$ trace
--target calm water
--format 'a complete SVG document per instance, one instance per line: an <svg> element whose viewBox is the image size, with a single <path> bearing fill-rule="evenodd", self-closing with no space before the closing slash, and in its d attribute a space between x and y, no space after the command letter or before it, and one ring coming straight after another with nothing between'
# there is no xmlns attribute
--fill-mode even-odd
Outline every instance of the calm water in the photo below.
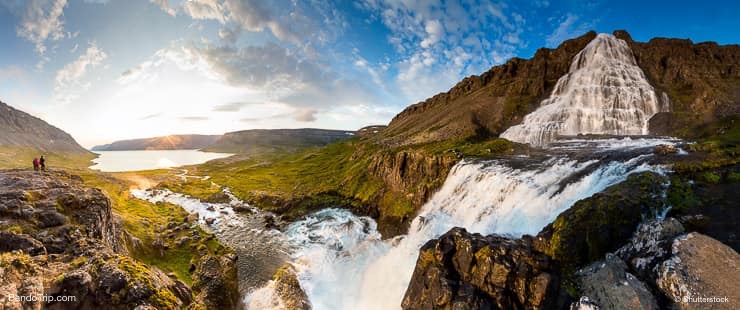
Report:
<svg viewBox="0 0 740 310"><path fill-rule="evenodd" d="M198 150L143 150L139 151L100 151L94 152L101 155L92 161L96 164L89 168L106 172L116 172L146 170L177 167L187 165L199 164L214 159L227 157L233 155L226 153L218 153L202 152Z"/></svg>

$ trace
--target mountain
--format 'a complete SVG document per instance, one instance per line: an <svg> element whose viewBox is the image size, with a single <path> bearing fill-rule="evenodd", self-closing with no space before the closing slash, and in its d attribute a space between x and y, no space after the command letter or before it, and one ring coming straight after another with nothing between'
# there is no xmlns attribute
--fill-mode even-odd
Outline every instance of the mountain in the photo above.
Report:
<svg viewBox="0 0 740 310"><path fill-rule="evenodd" d="M354 131L318 129L305 128L303 129L262 129L248 130L226 133L213 144L205 148L205 151L235 153L259 153L276 150L293 151L306 148L325 145L349 138L355 135Z"/></svg>
<svg viewBox="0 0 740 310"><path fill-rule="evenodd" d="M43 152L59 152L73 154L90 154L90 152L81 146L67 133L56 127L51 125L40 119L22 111L16 109L0 101L0 146L7 147L31 147Z"/></svg>
<svg viewBox="0 0 740 310"><path fill-rule="evenodd" d="M220 135L171 135L159 137L127 140L116 141L109 144L95 146L91 149L94 151L113 151L136 150L177 150L200 149L211 145L221 137Z"/></svg>
<svg viewBox="0 0 740 310"><path fill-rule="evenodd" d="M574 39L567 40L555 49L540 48L531 59L514 58L481 74L465 78L447 92L438 94L422 102L410 106L394 117L386 129L378 135L378 141L392 145L409 145L439 141L498 136L509 127L520 123L525 115L537 108L542 100L549 96L560 77L568 73L573 57L597 36L593 31ZM740 110L740 45L719 45L713 42L694 44L691 40L655 38L647 42L635 42L626 31L614 31L615 36L626 41L635 57L637 64L660 96L665 93L670 102L670 112L657 113L650 121L650 132L654 134L667 134L682 137L692 137L695 132L694 128L737 114Z"/></svg>

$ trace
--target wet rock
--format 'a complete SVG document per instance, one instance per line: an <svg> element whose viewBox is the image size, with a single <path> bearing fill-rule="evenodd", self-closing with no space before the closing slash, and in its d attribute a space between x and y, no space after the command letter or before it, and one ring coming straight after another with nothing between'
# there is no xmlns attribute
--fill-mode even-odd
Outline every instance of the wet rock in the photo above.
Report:
<svg viewBox="0 0 740 310"><path fill-rule="evenodd" d="M196 300L203 303L209 309L232 309L236 307L238 302L238 283L236 273L236 256L233 254L226 254L219 258L209 255L202 257L199 261L194 271L195 279L192 288L197 293Z"/></svg>
<svg viewBox="0 0 740 310"><path fill-rule="evenodd" d="M478 234L471 234L461 228L454 228L441 237L427 242L421 249L411 281L402 302L403 309L475 309L496 307L507 309L521 308L540 309L555 307L559 285L558 273L548 256L534 249L530 237L516 240L493 235L484 237Z"/></svg>
<svg viewBox="0 0 740 310"><path fill-rule="evenodd" d="M606 253L615 251L628 242L643 218L643 214L652 214L664 205L661 200L663 192L664 177L651 172L631 174L626 181L610 187L588 198L578 201L570 208L558 216L555 221L544 228L537 236L549 241L544 251L566 268L574 270L578 267L603 258Z"/></svg>
<svg viewBox="0 0 740 310"><path fill-rule="evenodd" d="M205 221L207 225L211 225L214 224L215 220L215 218L206 218Z"/></svg>
<svg viewBox="0 0 740 310"><path fill-rule="evenodd" d="M678 220L671 218L663 220L656 219L640 224L629 242L618 250L615 254L625 261L630 267L641 278L648 279L653 283L658 275L658 266L670 255L673 238L683 233L684 229Z"/></svg>
<svg viewBox="0 0 740 310"><path fill-rule="evenodd" d="M46 250L43 244L29 235L25 234L18 234L8 231L0 231L0 253L14 251L18 250L31 255L41 255L46 254Z"/></svg>
<svg viewBox="0 0 740 310"><path fill-rule="evenodd" d="M658 305L656 300L647 286L633 275L627 271L627 265L619 258L613 255L608 255L605 260L595 262L583 268L576 273L582 294L591 298L594 303L598 305L602 309L613 309L617 310L626 309L658 309Z"/></svg>
<svg viewBox="0 0 740 310"><path fill-rule="evenodd" d="M660 144L655 147L653 152L657 155L664 156L674 154L678 152L678 150L675 146L671 145L664 144Z"/></svg>
<svg viewBox="0 0 740 310"><path fill-rule="evenodd" d="M277 270L273 278L276 292L285 308L285 309L296 310L308 310L312 308L305 292L301 287L296 275L294 267L289 264L287 264Z"/></svg>
<svg viewBox="0 0 740 310"><path fill-rule="evenodd" d="M579 300L579 301L572 303L569 308L571 310L600 310L600 307L586 296L582 296Z"/></svg>
<svg viewBox="0 0 740 310"><path fill-rule="evenodd" d="M740 281L740 255L729 247L714 239L698 233L691 233L675 239L672 245L671 252L672 256L661 264L657 285L676 305L680 309L738 309L740 305L740 290L737 289L737 285Z"/></svg>

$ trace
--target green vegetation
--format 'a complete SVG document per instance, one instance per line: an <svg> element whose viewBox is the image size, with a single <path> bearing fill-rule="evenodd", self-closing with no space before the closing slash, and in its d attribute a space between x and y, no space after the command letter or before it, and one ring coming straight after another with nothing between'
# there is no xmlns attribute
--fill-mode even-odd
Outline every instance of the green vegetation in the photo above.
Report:
<svg viewBox="0 0 740 310"><path fill-rule="evenodd" d="M297 153L279 153L240 155L226 159L213 161L190 168L193 175L210 176L209 181L191 178L185 181L175 179L162 183L161 187L184 193L205 200L217 199L220 189L212 184L229 187L236 196L264 209L280 212L289 216L297 216L317 209L331 206L351 208L361 214L380 212L380 216L404 219L410 218L424 200L415 197L432 192L442 184L448 171L459 158L494 156L510 151L514 144L504 139L475 140L471 139L430 143L408 146L388 148L367 140L356 137L322 147L313 148ZM426 165L438 171L413 171L414 165ZM404 174L400 184L393 184L394 173ZM377 206L377 210L372 210L373 206Z"/></svg>
<svg viewBox="0 0 740 310"><path fill-rule="evenodd" d="M78 154L51 152L45 152L32 147L8 146L0 146L0 169L11 169L15 168L32 169L32 162L33 158L39 157L43 154L46 159L46 164L48 169L59 168L63 168L67 169L74 168L86 168L92 165L92 159L96 158L96 155L92 153L86 154Z"/></svg>
<svg viewBox="0 0 740 310"><path fill-rule="evenodd" d="M200 257L207 254L218 255L231 251L198 226L194 226L190 229L173 231L165 238L165 230L168 225L189 225L187 212L178 206L166 203L153 204L146 201L131 197L129 190L135 184L124 180L119 176L95 172L88 170L76 171L81 175L87 185L99 188L111 199L113 212L122 219L124 229L135 238L140 241L140 244L127 244L133 258L149 265L154 265L166 272L172 272L182 281L189 285L192 283L191 264ZM197 230L201 238L197 240L192 239L191 230ZM184 243L174 242L184 237L188 237ZM124 178L132 174L123 174Z"/></svg>

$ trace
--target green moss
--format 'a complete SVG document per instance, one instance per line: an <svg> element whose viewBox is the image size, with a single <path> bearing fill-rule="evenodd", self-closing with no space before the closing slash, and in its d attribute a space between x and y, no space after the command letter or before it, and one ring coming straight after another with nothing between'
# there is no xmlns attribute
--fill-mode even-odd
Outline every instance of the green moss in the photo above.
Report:
<svg viewBox="0 0 740 310"><path fill-rule="evenodd" d="M715 173L711 172L712 171L707 171L702 174L702 176L706 182L708 182L714 184L718 184L720 181L721 177Z"/></svg>
<svg viewBox="0 0 740 310"><path fill-rule="evenodd" d="M730 183L736 183L740 182L740 173L733 172L729 172L727 177L727 181Z"/></svg>

